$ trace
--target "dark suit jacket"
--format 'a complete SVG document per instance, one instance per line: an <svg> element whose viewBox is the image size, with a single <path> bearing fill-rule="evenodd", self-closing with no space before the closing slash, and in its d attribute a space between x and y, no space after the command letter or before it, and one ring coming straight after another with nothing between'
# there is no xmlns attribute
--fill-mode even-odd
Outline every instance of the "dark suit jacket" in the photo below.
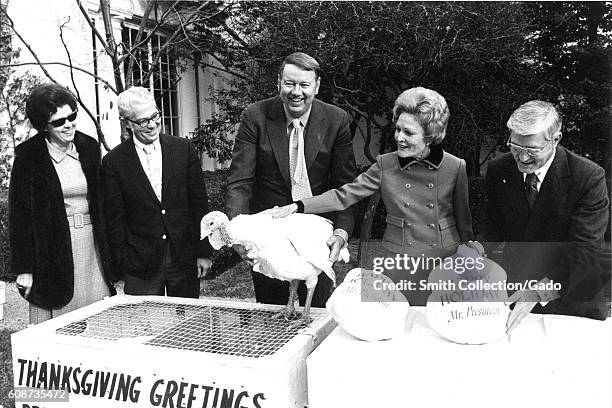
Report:
<svg viewBox="0 0 612 408"><path fill-rule="evenodd" d="M506 242L503 261L510 281L522 281L547 277L562 284L561 298L547 304L541 311L537 305L533 312L568 314L606 319L607 309L602 295L601 272L598 254L602 247L604 234L608 221L608 198L604 170L594 163L558 146L552 163L541 186L534 208L530 214L523 188L523 178L511 154L507 153L489 163L487 172L486 189L488 200L488 220L485 234L488 242Z"/></svg>
<svg viewBox="0 0 612 408"><path fill-rule="evenodd" d="M166 242L169 242L173 255L187 274L197 274L196 257L208 257L211 250L206 241L199 242L199 224L201 219L208 211L208 205L205 185L196 150L190 141L176 137L160 135L160 142L162 153L162 203L158 200L138 157L133 140L129 139L117 146L103 158L103 168L105 191L105 210L109 242L117 270L144 279L153 271L157 271L161 263Z"/></svg>
<svg viewBox="0 0 612 408"><path fill-rule="evenodd" d="M64 307L73 298L74 280L74 269L70 233L60 181L45 143L46 133L39 133L16 147L9 194L10 277L14 278L21 273L33 273L33 283L28 302L47 309ZM100 150L97 142L92 138L77 131L74 138L74 143L79 155L80 162L87 181L89 205L95 239L102 259L102 266L105 280L112 294L116 293L112 284L117 280L110 259L102 217L102 197L100 185Z"/></svg>
<svg viewBox="0 0 612 408"><path fill-rule="evenodd" d="M235 142L227 188L225 207L230 219L239 214L255 213L274 206L292 203L289 167L289 141L282 101L278 96L252 104L245 109ZM305 157L307 169L313 195L318 195L332 188L337 188L353 180L355 176L355 164L348 115L341 109L314 99L311 111L304 135L305 139ZM332 214L326 214L334 223L336 228L342 228L351 234L354 222L352 208Z"/></svg>

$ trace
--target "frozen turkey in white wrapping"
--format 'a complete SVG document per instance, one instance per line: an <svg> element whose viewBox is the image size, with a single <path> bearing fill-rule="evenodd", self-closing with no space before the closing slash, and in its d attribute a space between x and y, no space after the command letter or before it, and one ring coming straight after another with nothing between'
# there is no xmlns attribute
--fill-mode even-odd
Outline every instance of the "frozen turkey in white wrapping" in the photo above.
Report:
<svg viewBox="0 0 612 408"><path fill-rule="evenodd" d="M427 301L427 316L430 326L442 336L454 342L464 344L483 344L496 341L505 336L507 319L510 311L506 303L508 296L505 287L507 276L505 271L499 265L487 258L479 256L477 252L464 245L460 245L456 253L449 257L444 259L440 266L432 270L428 278L429 283L449 282L445 289L433 290Z"/></svg>
<svg viewBox="0 0 612 408"><path fill-rule="evenodd" d="M360 268L355 268L348 273L342 283L335 290L325 306L339 326L352 335L362 340L373 341L388 339L404 334L406 322L410 306L404 295L398 290L377 290L383 287L382 282L391 283L391 279L381 274ZM380 281L375 286L374 281Z"/></svg>

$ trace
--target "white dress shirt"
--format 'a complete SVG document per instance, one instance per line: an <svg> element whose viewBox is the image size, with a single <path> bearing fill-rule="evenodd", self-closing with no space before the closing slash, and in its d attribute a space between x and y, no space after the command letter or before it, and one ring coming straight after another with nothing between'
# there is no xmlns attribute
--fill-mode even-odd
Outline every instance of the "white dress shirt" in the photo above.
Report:
<svg viewBox="0 0 612 408"><path fill-rule="evenodd" d="M137 154L143 169L148 177L152 187L159 200L161 201L162 171L162 153L159 138L150 144L146 145L134 137L133 139ZM151 160L150 164L151 168L149 168L148 156L145 146L151 146L153 148L153 152L151 155Z"/></svg>

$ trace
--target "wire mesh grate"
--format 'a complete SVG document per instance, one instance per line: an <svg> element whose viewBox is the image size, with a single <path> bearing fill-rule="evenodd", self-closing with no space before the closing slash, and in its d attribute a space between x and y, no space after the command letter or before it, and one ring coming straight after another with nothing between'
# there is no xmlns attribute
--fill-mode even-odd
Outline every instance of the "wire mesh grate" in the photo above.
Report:
<svg viewBox="0 0 612 408"><path fill-rule="evenodd" d="M225 306L183 304L146 301L140 303L115 305L103 311L81 320L73 322L56 330L57 334L85 337L115 341L132 341L162 347L255 358L273 354L295 336L299 330L291 327L285 319L272 317L277 311L236 308Z"/></svg>

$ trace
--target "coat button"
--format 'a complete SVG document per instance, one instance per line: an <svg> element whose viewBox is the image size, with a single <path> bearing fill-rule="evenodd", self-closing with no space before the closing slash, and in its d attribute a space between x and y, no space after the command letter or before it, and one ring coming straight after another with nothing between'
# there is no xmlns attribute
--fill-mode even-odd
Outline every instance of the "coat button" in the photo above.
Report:
<svg viewBox="0 0 612 408"><path fill-rule="evenodd" d="M412 227L412 224L410 223L409 222L406 226L410 228Z"/></svg>
<svg viewBox="0 0 612 408"><path fill-rule="evenodd" d="M428 168L431 170L432 170L435 168L432 166L430 164Z"/></svg>
<svg viewBox="0 0 612 408"><path fill-rule="evenodd" d="M433 242L431 242L431 247L435 248L436 246L437 248L437 244Z"/></svg>
<svg viewBox="0 0 612 408"><path fill-rule="evenodd" d="M434 187L434 184L432 183L430 183L426 186L431 189L432 188Z"/></svg>
<svg viewBox="0 0 612 408"><path fill-rule="evenodd" d="M166 210L164 209L162 209L161 212L162 215L165 215L166 214Z"/></svg>
<svg viewBox="0 0 612 408"><path fill-rule="evenodd" d="M430 224L427 226L431 229L435 228L435 224Z"/></svg>
<svg viewBox="0 0 612 408"><path fill-rule="evenodd" d="M165 240L167 239L167 237L165 233L163 236L162 234L162 239Z"/></svg>
<svg viewBox="0 0 612 408"><path fill-rule="evenodd" d="M408 242L406 245L408 246L412 246L414 244L412 242Z"/></svg>
<svg viewBox="0 0 612 408"><path fill-rule="evenodd" d="M404 203L404 207L410 207L410 203Z"/></svg>
<svg viewBox="0 0 612 408"><path fill-rule="evenodd" d="M428 208L432 209L434 208L434 204L432 203L428 203L427 206Z"/></svg>
<svg viewBox="0 0 612 408"><path fill-rule="evenodd" d="M406 183L405 186L408 190L409 189L411 188L411 184L410 183Z"/></svg>

